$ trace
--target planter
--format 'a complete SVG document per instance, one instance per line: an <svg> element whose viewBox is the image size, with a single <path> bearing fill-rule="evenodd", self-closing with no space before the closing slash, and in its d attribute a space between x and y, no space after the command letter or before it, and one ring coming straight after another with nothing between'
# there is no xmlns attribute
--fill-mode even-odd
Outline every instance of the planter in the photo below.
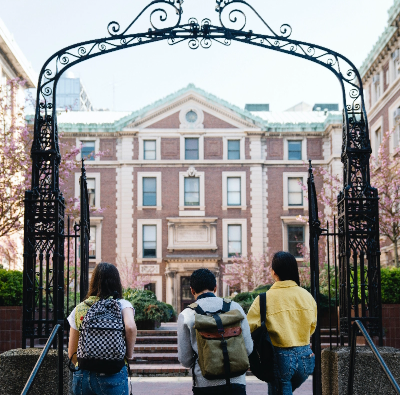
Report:
<svg viewBox="0 0 400 395"><path fill-rule="evenodd" d="M22 314L23 310L22 306L0 306L0 353L13 349L20 348L22 347Z"/></svg>
<svg viewBox="0 0 400 395"><path fill-rule="evenodd" d="M138 331L139 330L154 330L159 327L160 327L161 323L157 321L153 320L144 320L142 321L137 321L136 323Z"/></svg>

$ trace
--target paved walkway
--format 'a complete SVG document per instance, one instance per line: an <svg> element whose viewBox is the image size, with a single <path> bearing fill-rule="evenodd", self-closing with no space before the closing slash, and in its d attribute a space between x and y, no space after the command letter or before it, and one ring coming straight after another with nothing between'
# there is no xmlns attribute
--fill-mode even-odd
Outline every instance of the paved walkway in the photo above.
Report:
<svg viewBox="0 0 400 395"><path fill-rule="evenodd" d="M137 377L131 379L133 392L134 395L160 395L164 394L173 395L188 395L192 394L191 388L192 384L192 380L191 377ZM250 376L246 378L247 384L247 395L267 395L267 385L261 382L255 377ZM310 378L299 389L294 392L295 395L312 395L312 379Z"/></svg>

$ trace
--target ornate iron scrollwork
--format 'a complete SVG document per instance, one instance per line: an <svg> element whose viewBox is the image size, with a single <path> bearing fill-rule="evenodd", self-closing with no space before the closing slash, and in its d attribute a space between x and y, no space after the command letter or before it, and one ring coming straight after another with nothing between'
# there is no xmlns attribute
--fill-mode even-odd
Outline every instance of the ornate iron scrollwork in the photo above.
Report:
<svg viewBox="0 0 400 395"><path fill-rule="evenodd" d="M311 61L329 70L338 78L342 91L343 107L343 135L342 160L344 167L344 188L338 199L339 215L338 222L340 237L341 321L342 334L347 334L351 320L351 311L357 309L358 296L351 284L357 274L357 268L367 263L368 270L363 272L363 288L361 304L366 304L369 311L368 319L381 336L379 261L379 220L377 191L370 186L369 159L371 152L367 118L364 103L362 81L358 71L351 61L339 53L318 45L292 39L292 28L287 24L280 25L279 31L274 30L246 0L216 0L216 10L220 23L214 26L210 19L204 19L199 23L197 19L191 17L186 24L182 22L183 0L154 0L149 3L124 30L116 21L109 23L107 28L108 36L71 45L58 51L45 62L39 76L32 156L33 163L32 190L26 193L24 300L28 303L24 313L25 334L29 334L30 322L34 319L36 302L34 290L37 278L36 272L43 273L44 266L47 274L53 271L54 287L61 287L58 300L53 303L58 309L57 320L62 310L62 269L63 255L64 201L59 189L59 174L60 152L58 144L56 89L59 78L69 68L84 61L101 55L136 46L163 41L173 46L186 40L190 49L208 48L215 42L228 47L234 41L284 53ZM245 8L251 11L261 23L265 30L258 34L249 28ZM144 31L132 32L145 13L149 13L148 29ZM51 267L41 259L49 250L56 257ZM311 225L312 232L318 232L319 226L315 220Z"/></svg>

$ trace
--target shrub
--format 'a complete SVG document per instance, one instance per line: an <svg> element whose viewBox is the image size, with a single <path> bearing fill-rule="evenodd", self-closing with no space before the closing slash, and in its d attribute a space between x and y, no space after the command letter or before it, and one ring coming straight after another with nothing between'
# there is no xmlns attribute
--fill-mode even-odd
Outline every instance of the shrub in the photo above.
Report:
<svg viewBox="0 0 400 395"><path fill-rule="evenodd" d="M130 301L135 309L135 321L140 321L151 320L159 322L167 322L176 315L176 313L172 306L167 304L163 302L158 301L156 296L153 292L146 290L140 290L126 289L123 296L126 300Z"/></svg>
<svg viewBox="0 0 400 395"><path fill-rule="evenodd" d="M22 306L23 298L23 273L19 271L15 271L0 269L0 306Z"/></svg>
<svg viewBox="0 0 400 395"><path fill-rule="evenodd" d="M400 268L385 268L381 270L381 285L382 299L382 303L391 304L400 304Z"/></svg>

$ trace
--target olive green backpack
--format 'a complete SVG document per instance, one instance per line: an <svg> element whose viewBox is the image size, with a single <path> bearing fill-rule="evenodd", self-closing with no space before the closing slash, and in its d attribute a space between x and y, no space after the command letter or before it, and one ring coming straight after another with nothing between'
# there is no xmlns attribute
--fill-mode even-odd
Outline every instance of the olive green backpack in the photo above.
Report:
<svg viewBox="0 0 400 395"><path fill-rule="evenodd" d="M236 309L230 311L231 301L224 298L222 310L214 312L205 312L198 304L194 303L188 306L190 308L195 311L195 323L196 337L198 349L198 362L203 376L208 380L212 380L225 378L227 385L230 385L230 379L246 373L249 368L249 361L241 328L241 322L244 318L241 312Z"/></svg>

